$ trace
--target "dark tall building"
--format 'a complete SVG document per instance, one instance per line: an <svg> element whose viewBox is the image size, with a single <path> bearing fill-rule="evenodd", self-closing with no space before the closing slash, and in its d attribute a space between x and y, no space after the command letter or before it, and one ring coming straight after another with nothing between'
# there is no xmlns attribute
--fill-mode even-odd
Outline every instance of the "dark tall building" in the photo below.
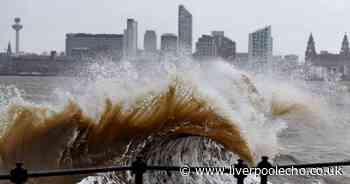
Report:
<svg viewBox="0 0 350 184"><path fill-rule="evenodd" d="M345 55L346 56L350 55L349 43L348 39L347 34L345 34L343 39L340 53L341 55Z"/></svg>
<svg viewBox="0 0 350 184"><path fill-rule="evenodd" d="M7 55L10 56L12 55L12 49L11 44L9 41L7 51Z"/></svg>
<svg viewBox="0 0 350 184"><path fill-rule="evenodd" d="M192 15L183 5L179 5L178 12L178 42L179 50L182 52L190 54L192 53Z"/></svg>
<svg viewBox="0 0 350 184"><path fill-rule="evenodd" d="M153 52L157 50L157 37L155 31L151 30L147 30L145 33L144 38L144 50L149 52Z"/></svg>
<svg viewBox="0 0 350 184"><path fill-rule="evenodd" d="M312 34L312 32L309 37L306 50L305 55L305 61L307 61L311 59L317 55L315 46L315 42Z"/></svg>
<svg viewBox="0 0 350 184"><path fill-rule="evenodd" d="M177 50L177 45L178 39L176 35L174 34L168 33L161 35L161 50L167 52L176 52Z"/></svg>
<svg viewBox="0 0 350 184"><path fill-rule="evenodd" d="M347 35L344 36L339 54L330 53L326 51L322 51L318 54L316 51L315 41L311 33L308 41L306 50L305 55L305 62L311 65L311 72L314 78L322 79L326 77L330 73L336 73L341 74L341 78L349 80L350 78L350 60L349 43Z"/></svg>

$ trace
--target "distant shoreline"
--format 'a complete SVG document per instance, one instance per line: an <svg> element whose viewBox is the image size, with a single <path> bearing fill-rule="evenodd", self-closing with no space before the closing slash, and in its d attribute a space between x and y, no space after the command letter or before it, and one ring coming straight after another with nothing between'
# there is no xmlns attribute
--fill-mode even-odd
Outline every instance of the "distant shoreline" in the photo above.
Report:
<svg viewBox="0 0 350 184"><path fill-rule="evenodd" d="M69 77L69 75L65 75L53 74L0 74L0 76L11 76L24 77L28 76L35 77L62 77L66 76Z"/></svg>

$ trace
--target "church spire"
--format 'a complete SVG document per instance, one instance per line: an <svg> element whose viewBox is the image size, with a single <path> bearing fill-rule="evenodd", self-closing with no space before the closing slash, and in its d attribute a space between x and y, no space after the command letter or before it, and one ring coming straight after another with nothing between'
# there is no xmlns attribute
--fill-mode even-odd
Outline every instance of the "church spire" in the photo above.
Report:
<svg viewBox="0 0 350 184"><path fill-rule="evenodd" d="M10 40L8 44L7 53L8 55L12 55L12 50Z"/></svg>
<svg viewBox="0 0 350 184"><path fill-rule="evenodd" d="M345 33L342 43L340 54L343 55L350 55L349 43L348 38L346 33Z"/></svg>
<svg viewBox="0 0 350 184"><path fill-rule="evenodd" d="M305 60L309 60L313 57L317 55L315 45L314 39L312 33L311 33L309 37L306 50L305 55Z"/></svg>

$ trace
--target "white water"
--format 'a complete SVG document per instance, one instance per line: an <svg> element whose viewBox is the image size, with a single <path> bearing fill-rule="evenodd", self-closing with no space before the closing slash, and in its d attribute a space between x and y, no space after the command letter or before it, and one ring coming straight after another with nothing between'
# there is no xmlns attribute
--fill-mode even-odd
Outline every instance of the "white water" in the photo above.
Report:
<svg viewBox="0 0 350 184"><path fill-rule="evenodd" d="M4 118L8 104L23 104L49 107L54 111L60 111L69 100L77 102L89 116L98 119L103 109L106 98L111 98L113 102L122 102L127 109L129 105L134 103L138 96L151 92L157 94L164 90L174 78L181 80L186 84L184 91L192 90L199 97L206 100L215 111L237 123L257 160L263 155L267 155L271 158L279 158L279 155L289 155L301 162L341 161L350 158L350 150L349 117L350 98L346 88L336 81L321 83L306 82L301 79L293 79L273 72L266 74L254 74L248 71L240 71L229 64L221 61L213 61L206 63L198 63L188 60L144 63L136 63L125 61L121 63L106 62L94 64L78 78L66 82L71 85L60 86L61 81L50 90L49 100L38 102L34 100L27 100L24 96L29 95L21 80L13 87L7 85L1 88L1 111ZM177 165L188 164L192 165L225 166L233 164L237 157L216 143L204 139L194 138L167 141L161 146L155 143L153 154L149 154L148 163L158 165ZM235 181L231 176L219 177L215 176L183 178L175 174L165 181L168 176L160 176L150 174L146 176L149 183L177 183L183 181L183 183L222 183ZM295 109L283 116L273 116L270 109L273 102L289 106L297 105ZM259 94L250 92L248 86L241 81L242 74L248 76L257 89ZM102 176L108 181L125 181L124 177L116 176L107 174ZM249 179L250 183L259 181L253 177ZM46 90L36 86L38 91ZM291 179L290 183L296 182Z"/></svg>

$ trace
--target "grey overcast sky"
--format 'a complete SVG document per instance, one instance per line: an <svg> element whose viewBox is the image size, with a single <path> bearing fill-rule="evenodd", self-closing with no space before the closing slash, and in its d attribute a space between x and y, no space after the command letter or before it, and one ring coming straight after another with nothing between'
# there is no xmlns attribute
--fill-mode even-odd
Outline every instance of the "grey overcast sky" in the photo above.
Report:
<svg viewBox="0 0 350 184"><path fill-rule="evenodd" d="M312 31L315 38L317 50L328 50L332 52L338 52L344 33L350 31L350 0L84 0L83 0L0 0L0 49L6 48L10 39L13 46L15 34L11 27L14 17L18 16L22 18L23 29L21 35L22 51L31 52L39 52L54 50L63 51L65 47L65 34L78 32L97 33L122 33L126 25L126 18L131 17L138 21L139 48L143 47L143 36L146 29L155 29L158 37L163 33L177 33L177 6L182 3L193 15L193 36L195 42L201 34L207 34L214 30L224 30L226 35L237 42L237 52L246 52L248 45L248 33L266 25L271 25L274 39L274 54L287 54L294 53L302 56L305 49L308 36Z"/></svg>

